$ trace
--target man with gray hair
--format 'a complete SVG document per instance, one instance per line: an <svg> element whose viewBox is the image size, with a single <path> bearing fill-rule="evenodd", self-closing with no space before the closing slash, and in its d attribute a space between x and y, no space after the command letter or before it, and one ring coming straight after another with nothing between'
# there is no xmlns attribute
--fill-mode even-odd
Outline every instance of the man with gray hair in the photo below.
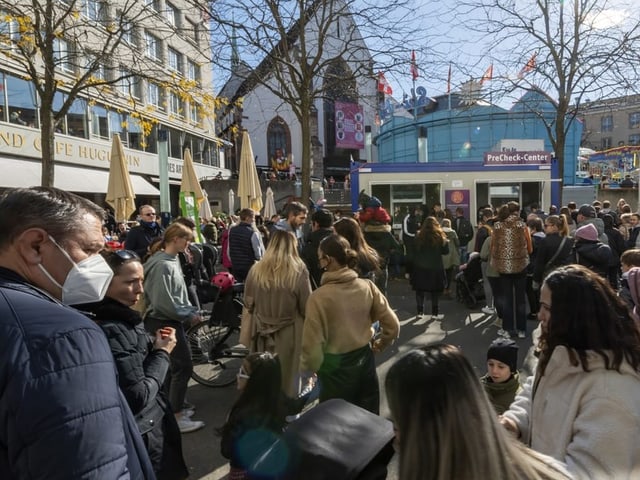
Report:
<svg viewBox="0 0 640 480"><path fill-rule="evenodd" d="M85 316L67 305L95 302L103 299L114 273L99 252L105 247L101 228L105 212L90 201L58 189L37 187L26 189L10 189L0 199L0 351L0 477L4 480L30 478L62 479L83 478L110 479L154 479L154 473L132 413L118 386L115 366L109 345L100 327Z"/></svg>

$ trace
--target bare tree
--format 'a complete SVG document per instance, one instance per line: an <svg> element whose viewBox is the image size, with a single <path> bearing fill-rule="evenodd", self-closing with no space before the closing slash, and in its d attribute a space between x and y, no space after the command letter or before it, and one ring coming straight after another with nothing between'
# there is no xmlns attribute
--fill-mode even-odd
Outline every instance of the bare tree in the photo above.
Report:
<svg viewBox="0 0 640 480"><path fill-rule="evenodd" d="M559 178L564 181L565 146L568 133L583 100L604 97L623 90L627 93L637 89L640 28L635 2L606 0L459 0L454 18L456 22L463 22L466 29L486 40L481 53L496 65L494 79L490 86L494 99L529 92L537 94L529 96L534 101L521 103L524 108L538 116L544 123L559 166Z"/></svg>
<svg viewBox="0 0 640 480"><path fill-rule="evenodd" d="M424 15L420 2L412 0L373 0L366 2L358 0L297 0L285 2L277 0L254 0L239 2L235 0L217 0L211 4L211 15L214 20L214 63L219 71L229 70L239 60L233 57L239 50L246 62L253 62L253 68L236 69L234 73L243 77L237 96L241 96L260 84L292 110L301 127L302 157L302 198L309 198L311 183L312 161L317 162L322 159L312 159L312 133L310 123L315 100L327 98L357 100L376 106L377 98L363 98L365 82L375 82L374 70L395 71L403 70L408 77L411 48L422 51L427 49L428 30L423 28L418 19ZM346 65L345 69L335 67L339 64ZM232 50L229 44L232 40L235 44ZM375 92L375 87L368 90Z"/></svg>
<svg viewBox="0 0 640 480"><path fill-rule="evenodd" d="M107 105L133 112L143 131L148 134L154 120L149 105L143 105L134 93L123 94L121 86L126 81L133 89L143 79L147 79L183 98L194 98L194 83L182 76L169 74L160 60L148 52L159 47L159 42L175 34L176 27L159 20L159 1L119 0L111 2L100 0L0 0L1 23L3 27L0 31L0 55L4 56L6 66L24 77L33 85L35 102L39 111L42 155L42 186L54 186L55 132L78 98L83 98L90 102L100 99ZM200 93L199 103L213 102L213 95ZM209 61L194 47L194 56L199 56L201 65ZM152 30L152 35L148 37L146 28Z"/></svg>

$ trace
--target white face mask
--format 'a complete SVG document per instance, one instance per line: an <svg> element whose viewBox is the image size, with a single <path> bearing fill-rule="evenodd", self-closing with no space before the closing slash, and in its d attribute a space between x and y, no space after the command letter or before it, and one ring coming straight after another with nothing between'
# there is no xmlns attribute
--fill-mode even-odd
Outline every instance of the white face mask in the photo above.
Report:
<svg viewBox="0 0 640 480"><path fill-rule="evenodd" d="M89 257L77 263L69 255L50 235L49 238L72 264L72 268L67 275L63 285L60 285L46 269L40 264L38 265L41 270L49 279L53 283L62 290L62 303L69 305L73 305L97 302L103 299L114 275L112 270L102 256L98 254Z"/></svg>

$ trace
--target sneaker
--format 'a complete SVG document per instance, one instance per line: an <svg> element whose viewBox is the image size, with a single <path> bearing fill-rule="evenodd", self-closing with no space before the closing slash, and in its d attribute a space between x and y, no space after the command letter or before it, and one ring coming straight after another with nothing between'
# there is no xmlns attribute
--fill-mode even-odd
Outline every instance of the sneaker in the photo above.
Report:
<svg viewBox="0 0 640 480"><path fill-rule="evenodd" d="M442 314L436 314L431 316L431 320L442 320L444 317L444 315Z"/></svg>
<svg viewBox="0 0 640 480"><path fill-rule="evenodd" d="M180 412L183 417L191 418L195 413L195 410L193 409L184 409Z"/></svg>
<svg viewBox="0 0 640 480"><path fill-rule="evenodd" d="M517 334L518 338L522 339L526 338L526 332L523 330L518 330Z"/></svg>
<svg viewBox="0 0 640 480"><path fill-rule="evenodd" d="M486 306L481 309L481 311L484 313L488 315L492 315L496 313L496 312L495 308L487 306Z"/></svg>
<svg viewBox="0 0 640 480"><path fill-rule="evenodd" d="M201 421L195 421L183 415L179 414L175 416L181 433L188 433L193 432L202 428L206 425Z"/></svg>
<svg viewBox="0 0 640 480"><path fill-rule="evenodd" d="M500 328L497 333L499 337L500 336L507 339L511 338L511 336L508 331L505 330L501 328Z"/></svg>

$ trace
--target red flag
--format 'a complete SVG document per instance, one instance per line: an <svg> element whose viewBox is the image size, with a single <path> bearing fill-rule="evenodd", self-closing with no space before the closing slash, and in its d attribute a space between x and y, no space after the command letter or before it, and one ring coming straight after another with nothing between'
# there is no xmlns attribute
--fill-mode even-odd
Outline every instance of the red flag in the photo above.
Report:
<svg viewBox="0 0 640 480"><path fill-rule="evenodd" d="M534 52L532 56L521 70L518 75L518 78L523 78L525 74L526 74L534 70L536 66L536 62L537 52Z"/></svg>
<svg viewBox="0 0 640 480"><path fill-rule="evenodd" d="M412 50L410 71L412 76L412 79L415 80L419 77L419 73L417 63L416 61L415 50Z"/></svg>
<svg viewBox="0 0 640 480"><path fill-rule="evenodd" d="M451 81L452 69L451 62L449 65L447 81L447 88L446 93L449 94L450 94L451 90Z"/></svg>
<svg viewBox="0 0 640 480"><path fill-rule="evenodd" d="M386 95L392 95L392 89L390 85L386 79L383 72L379 72L378 77L378 91L385 94Z"/></svg>
<svg viewBox="0 0 640 480"><path fill-rule="evenodd" d="M490 65L486 71L485 72L480 81L480 85L483 85L485 81L489 81L492 80L493 70L493 64L490 64Z"/></svg>

